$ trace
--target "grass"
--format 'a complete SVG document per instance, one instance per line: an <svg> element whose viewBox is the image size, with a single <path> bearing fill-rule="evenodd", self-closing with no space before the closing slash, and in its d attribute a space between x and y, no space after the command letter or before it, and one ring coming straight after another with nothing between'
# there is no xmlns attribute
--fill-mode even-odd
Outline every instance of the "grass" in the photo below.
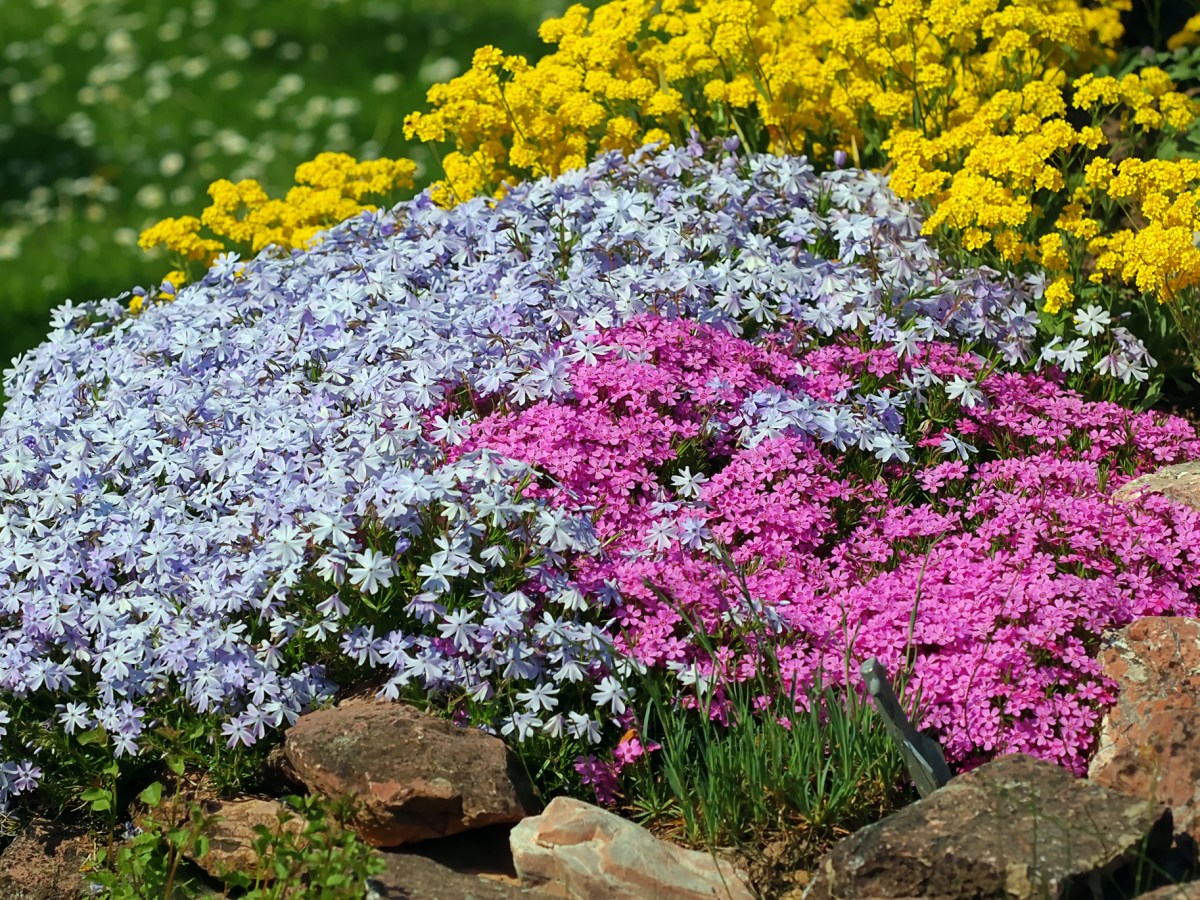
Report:
<svg viewBox="0 0 1200 900"><path fill-rule="evenodd" d="M168 267L135 247L139 230L167 215L193 214L204 205L206 185L218 178L257 178L275 196L291 186L294 167L324 150L346 151L359 158L409 156L422 164L420 186L432 178L437 165L425 147L410 147L401 136L403 115L423 107L426 88L463 70L476 47L489 43L536 58L544 47L535 34L541 19L564 11L567 0L288 0L0 0L0 305L6 326L0 334L0 366L45 339L51 310L68 298L79 302L111 296L161 277Z"/></svg>
<svg viewBox="0 0 1200 900"><path fill-rule="evenodd" d="M766 896L782 894L798 871L810 871L837 839L880 819L916 798L899 755L870 704L852 691L816 685L798 709L794 694L779 690L778 667L768 649L769 673L725 690L727 725L714 720L713 694L698 698L697 709L683 710L678 689L653 679L646 682L642 732L661 746L633 776L626 814L641 820L661 836L692 847L729 854Z"/></svg>

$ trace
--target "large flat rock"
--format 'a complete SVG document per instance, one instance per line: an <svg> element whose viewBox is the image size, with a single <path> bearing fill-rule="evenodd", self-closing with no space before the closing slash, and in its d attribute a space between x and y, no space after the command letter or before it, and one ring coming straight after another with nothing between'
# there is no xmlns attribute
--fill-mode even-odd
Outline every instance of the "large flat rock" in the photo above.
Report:
<svg viewBox="0 0 1200 900"><path fill-rule="evenodd" d="M1077 778L1054 764L1019 754L1002 757L955 778L928 797L840 841L820 863L806 897L810 900L877 898L1005 898L1009 900L1068 897L1072 889L1121 875L1145 844L1151 854L1165 853L1171 844L1172 824L1169 810L1159 803L1127 796Z"/></svg>
<svg viewBox="0 0 1200 900"><path fill-rule="evenodd" d="M1115 499L1123 501L1133 501L1147 495L1158 494L1200 510L1200 460L1194 460L1185 463L1164 467L1130 481L1117 490L1113 495Z"/></svg>
<svg viewBox="0 0 1200 900"><path fill-rule="evenodd" d="M590 804L565 797L557 797L549 802L544 813L524 820L512 829L510 840L514 864L523 886L556 890L571 900L706 900L710 898L749 900L753 895L740 874L726 861L717 861L709 854L683 848L657 838L642 826Z"/></svg>

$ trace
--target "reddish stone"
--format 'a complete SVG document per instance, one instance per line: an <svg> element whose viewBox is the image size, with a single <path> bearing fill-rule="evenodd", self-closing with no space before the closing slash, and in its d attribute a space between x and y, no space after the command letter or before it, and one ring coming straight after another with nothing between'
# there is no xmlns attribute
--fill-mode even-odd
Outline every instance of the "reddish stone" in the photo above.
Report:
<svg viewBox="0 0 1200 900"><path fill-rule="evenodd" d="M675 900L700 900L710 898L749 900L753 895L740 874L728 862L715 860L711 854L683 848L654 837L647 829L600 808L566 797L556 797L547 805L544 814L526 819L512 829L510 839L515 867L523 886L559 892L559 896L579 900L602 897L611 900L644 900L648 898L671 898Z"/></svg>
<svg viewBox="0 0 1200 900"><path fill-rule="evenodd" d="M1200 620L1174 617L1149 617L1138 620L1117 632L1099 657L1106 675L1120 685L1118 700L1102 721L1098 747L1089 768L1090 780L1129 795L1156 800L1171 807L1177 829L1200 843Z"/></svg>
<svg viewBox="0 0 1200 900"><path fill-rule="evenodd" d="M316 711L302 717L285 735L284 751L291 769L310 791L329 797L355 795L362 808L351 825L364 841L376 847L392 847L498 824L515 823L536 810L536 800L519 761L500 739L473 728L463 728L404 704L351 699L332 709Z"/></svg>
<svg viewBox="0 0 1200 900"><path fill-rule="evenodd" d="M219 878L235 873L242 873L255 877L262 876L268 881L274 876L270 871L259 871L260 863L253 844L258 839L257 826L264 826L274 833L289 832L298 838L298 843L303 844L304 821L278 801L255 798L228 800L205 799L201 805L204 815L212 819L203 831L209 840L209 850L202 858L192 860L212 876Z"/></svg>
<svg viewBox="0 0 1200 900"><path fill-rule="evenodd" d="M23 900L74 900L88 893L83 867L95 848L95 841L88 835L40 819L33 822L0 853L0 898L19 898Z"/></svg>

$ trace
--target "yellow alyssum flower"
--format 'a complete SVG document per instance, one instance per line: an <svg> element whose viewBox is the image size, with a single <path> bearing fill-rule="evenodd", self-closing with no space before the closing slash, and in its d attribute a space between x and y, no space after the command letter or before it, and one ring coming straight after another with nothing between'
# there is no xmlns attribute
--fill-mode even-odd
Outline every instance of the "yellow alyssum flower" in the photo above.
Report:
<svg viewBox="0 0 1200 900"><path fill-rule="evenodd" d="M1045 290L1043 297L1044 308L1048 314L1056 314L1064 308L1072 305L1074 301L1074 296L1071 286L1071 281L1069 277L1063 276L1054 280Z"/></svg>
<svg viewBox="0 0 1200 900"><path fill-rule="evenodd" d="M578 3L538 29L551 52L533 62L486 45L477 50L466 73L428 90L428 109L405 117L405 137L443 144L443 178L430 187L435 201L448 206L474 196L500 195L514 182L583 166L599 152L681 140L695 127L708 136L739 135L751 149L814 155L871 152L871 164L887 165L890 185L898 194L930 206L925 233L944 233L979 253L1078 271L1079 253L1100 252L1099 277L1137 277L1168 289L1183 275L1146 256L1131 235L1097 245L1104 204L1128 204L1148 223L1184 233L1196 177L1189 167L1117 166L1100 156L1107 142L1100 118L1115 117L1122 138L1190 126L1199 111L1160 68L1148 66L1118 79L1091 74L1100 63L1113 62L1127 0L817 0L607 0L590 9ZM323 154L297 169L297 187L281 199L270 199L253 184L221 182L201 219L216 236L253 246L303 247L325 225L361 210L366 199L412 178L399 162L359 163L344 154ZM194 227L174 224L149 235L201 255L212 251ZM1048 305L1068 305L1071 286L1065 283L1048 293ZM1077 110L1091 115L1091 124L1072 124ZM1122 263L1132 253L1138 262L1132 269ZM1051 223L1047 209L1063 210Z"/></svg>
<svg viewBox="0 0 1200 900"><path fill-rule="evenodd" d="M1051 271L1061 271L1066 269L1069 265L1070 260L1063 243L1061 234L1053 232L1042 236L1039 242L1040 263L1045 268Z"/></svg>
<svg viewBox="0 0 1200 900"><path fill-rule="evenodd" d="M1200 43L1200 13L1191 17L1180 31L1168 39L1167 45L1168 49L1173 51L1192 44Z"/></svg>
<svg viewBox="0 0 1200 900"><path fill-rule="evenodd" d="M182 261L208 263L227 248L226 241L257 252L272 244L285 251L308 246L323 230L374 206L362 203L365 198L412 187L416 164L407 159L382 159L359 161L344 153L323 153L295 169L296 185L281 199L271 199L263 187L254 180L231 181L220 178L208 187L210 203L198 217L166 218L141 232L138 245L147 250L162 246ZM177 287L186 282L186 273L178 270L168 274L168 280ZM204 228L213 236L201 235Z"/></svg>
<svg viewBox="0 0 1200 900"><path fill-rule="evenodd" d="M144 251L161 246L188 261L205 261L219 253L223 248L223 244L218 241L200 236L201 220L193 215L174 218L166 218L140 233L138 244Z"/></svg>

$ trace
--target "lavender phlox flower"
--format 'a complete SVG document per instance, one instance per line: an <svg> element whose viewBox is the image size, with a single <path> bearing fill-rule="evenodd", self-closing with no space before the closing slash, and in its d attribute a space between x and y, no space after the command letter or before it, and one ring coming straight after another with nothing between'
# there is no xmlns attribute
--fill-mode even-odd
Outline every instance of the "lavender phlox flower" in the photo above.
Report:
<svg viewBox="0 0 1200 900"><path fill-rule="evenodd" d="M524 704L529 712L535 715L543 711L551 712L559 705L558 688L552 684L544 683L516 694L517 699Z"/></svg>
<svg viewBox="0 0 1200 900"><path fill-rule="evenodd" d="M909 451L913 446L902 436L888 431L878 431L870 439L870 444L869 448L881 462L897 462L906 463L910 461Z"/></svg>
<svg viewBox="0 0 1200 900"><path fill-rule="evenodd" d="M961 460L965 461L978 451L976 447L963 441L955 435L947 434L940 443L939 448L945 455L954 454Z"/></svg>
<svg viewBox="0 0 1200 900"><path fill-rule="evenodd" d="M530 712L516 711L503 719L500 733L505 736L515 734L517 741L525 741L543 727L543 721L536 715Z"/></svg>
<svg viewBox="0 0 1200 900"><path fill-rule="evenodd" d="M617 679L611 676L605 676L599 683L591 696L592 701L598 704L607 705L614 715L619 715L625 712L630 696L628 692Z"/></svg>
<svg viewBox="0 0 1200 900"><path fill-rule="evenodd" d="M381 552L373 549L368 549L354 556L357 565L350 567L347 571L353 585L366 594L372 594L389 584L396 571L396 567L393 560Z"/></svg>
<svg viewBox="0 0 1200 900"><path fill-rule="evenodd" d="M600 723L591 717L571 710L567 715L568 720L567 732L572 738L585 740L590 744L599 744L602 739L600 727Z"/></svg>
<svg viewBox="0 0 1200 900"><path fill-rule="evenodd" d="M457 649L465 651L471 648L475 637L479 630L479 626L475 622L475 614L467 609L459 609L447 613L437 628L442 637L449 639Z"/></svg>
<svg viewBox="0 0 1200 900"><path fill-rule="evenodd" d="M985 396L974 380L965 379L960 376L955 375L945 385L947 397L960 403L964 408L972 409L978 406L983 406L987 403Z"/></svg>

